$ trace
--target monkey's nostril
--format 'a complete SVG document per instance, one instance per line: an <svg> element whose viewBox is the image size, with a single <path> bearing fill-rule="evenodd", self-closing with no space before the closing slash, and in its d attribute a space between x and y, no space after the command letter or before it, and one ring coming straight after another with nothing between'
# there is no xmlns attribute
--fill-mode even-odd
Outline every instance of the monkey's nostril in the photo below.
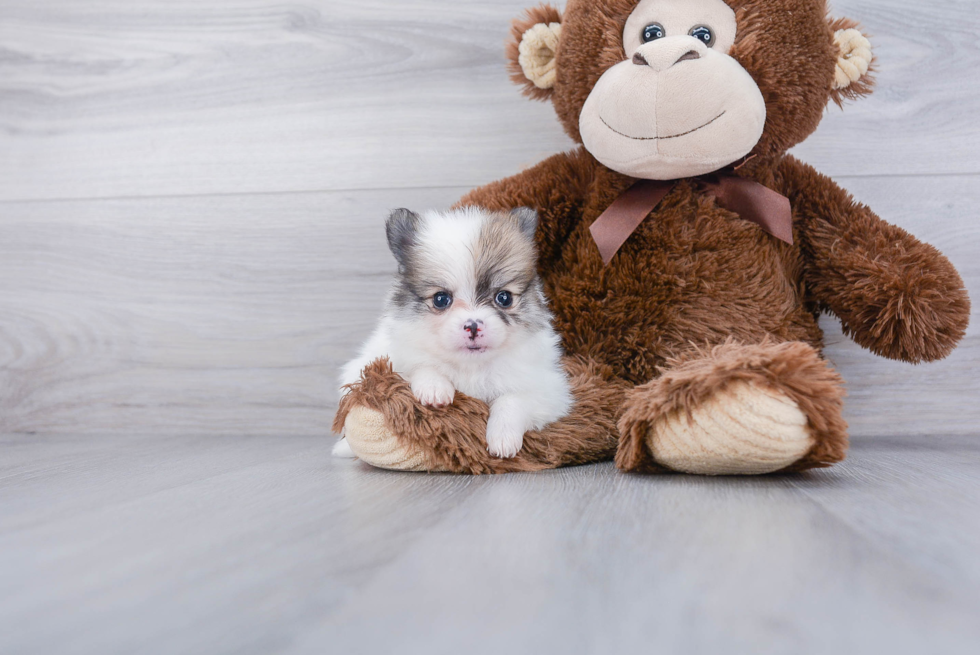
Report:
<svg viewBox="0 0 980 655"><path fill-rule="evenodd" d="M649 65L647 61L641 53L638 52L633 55L632 62L637 65L641 65L645 66Z"/></svg>
<svg viewBox="0 0 980 655"><path fill-rule="evenodd" d="M694 50L690 50L680 57L675 63L679 63L683 61L700 59L700 54Z"/></svg>

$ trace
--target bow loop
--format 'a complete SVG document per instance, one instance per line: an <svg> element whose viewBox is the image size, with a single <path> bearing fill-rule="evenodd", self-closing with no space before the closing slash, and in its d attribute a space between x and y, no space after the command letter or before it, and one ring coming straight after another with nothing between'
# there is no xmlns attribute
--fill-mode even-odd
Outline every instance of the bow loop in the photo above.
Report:
<svg viewBox="0 0 980 655"><path fill-rule="evenodd" d="M773 236L789 244L793 245L792 212L788 198L755 181L731 175L719 174L696 179L698 188L714 196L719 206L737 214L743 219L757 224ZM677 181L639 180L617 198L590 226L590 231L602 257L604 264L608 265L612 258L638 227L676 185Z"/></svg>

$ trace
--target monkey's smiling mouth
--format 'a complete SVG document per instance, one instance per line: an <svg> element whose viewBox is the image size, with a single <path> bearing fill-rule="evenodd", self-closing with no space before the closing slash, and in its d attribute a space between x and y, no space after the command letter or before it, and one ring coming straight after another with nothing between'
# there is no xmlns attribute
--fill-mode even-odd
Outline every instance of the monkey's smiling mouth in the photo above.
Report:
<svg viewBox="0 0 980 655"><path fill-rule="evenodd" d="M610 125L600 114L599 117L602 122L608 129L621 136L634 140L646 141L651 140L665 140L677 138L694 133L713 123L725 115L726 111L722 111L721 113L704 124L698 127L679 134L661 137L637 137L626 134L617 130Z"/></svg>

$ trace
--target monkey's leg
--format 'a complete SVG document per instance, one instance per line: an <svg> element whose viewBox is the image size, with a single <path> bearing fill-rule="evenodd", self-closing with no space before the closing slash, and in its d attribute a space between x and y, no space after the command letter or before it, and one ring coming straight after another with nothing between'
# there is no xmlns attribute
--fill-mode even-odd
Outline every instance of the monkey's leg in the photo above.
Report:
<svg viewBox="0 0 980 655"><path fill-rule="evenodd" d="M415 398L408 383L392 371L387 362L380 359L365 368L362 378L342 400L334 424L335 432L343 431L353 453L368 464L392 470L431 471L477 474L540 470L613 459L618 442L617 419L622 407L626 385L612 378L610 373L589 362L567 358L565 365L569 375L575 403L569 415L539 430L526 433L522 448L514 458L497 459L487 452L486 429L489 410L485 403L458 393L451 405L439 408L422 406Z"/></svg>

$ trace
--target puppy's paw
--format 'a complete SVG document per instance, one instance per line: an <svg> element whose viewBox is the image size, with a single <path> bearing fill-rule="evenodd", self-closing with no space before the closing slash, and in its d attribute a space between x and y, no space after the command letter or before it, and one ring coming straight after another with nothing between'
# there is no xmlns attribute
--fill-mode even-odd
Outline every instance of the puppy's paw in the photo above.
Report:
<svg viewBox="0 0 980 655"><path fill-rule="evenodd" d="M445 378L437 376L425 376L419 379L413 379L411 384L413 393L417 400L424 405L435 407L442 407L452 403L455 395L455 390L451 382Z"/></svg>
<svg viewBox="0 0 980 655"><path fill-rule="evenodd" d="M486 439L489 453L494 457L507 458L514 457L522 448L525 429L523 422L514 420L498 412L491 412L487 427Z"/></svg>

